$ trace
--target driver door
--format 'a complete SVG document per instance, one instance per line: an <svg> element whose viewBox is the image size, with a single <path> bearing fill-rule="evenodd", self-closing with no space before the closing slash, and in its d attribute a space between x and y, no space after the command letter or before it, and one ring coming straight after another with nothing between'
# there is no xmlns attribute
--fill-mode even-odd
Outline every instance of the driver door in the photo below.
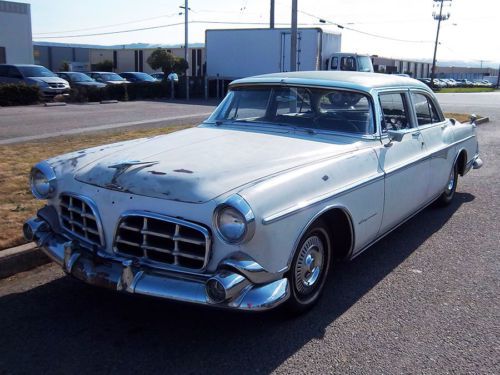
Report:
<svg viewBox="0 0 500 375"><path fill-rule="evenodd" d="M414 123L407 91L388 91L379 93L379 101L381 109L382 143L378 150L380 168L385 172L385 180L384 191L385 191L383 216L379 234L383 234L404 220L420 208L426 203L429 180L429 161L426 157L426 146L421 133ZM389 140L388 130L396 132L397 140Z"/></svg>

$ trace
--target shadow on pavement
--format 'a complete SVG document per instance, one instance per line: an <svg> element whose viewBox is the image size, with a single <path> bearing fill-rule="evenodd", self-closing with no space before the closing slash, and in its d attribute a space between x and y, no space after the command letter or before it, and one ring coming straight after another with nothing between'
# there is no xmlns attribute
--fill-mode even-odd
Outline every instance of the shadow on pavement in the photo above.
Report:
<svg viewBox="0 0 500 375"><path fill-rule="evenodd" d="M0 299L0 373L111 373L240 373L271 372L313 339L322 339L327 327L388 275L434 233L439 230L462 204L472 201L475 196L458 192L453 204L445 209L428 208L351 262L339 264L336 272L330 279L323 297L316 307L308 313L295 319L285 319L277 313L269 313L253 315L208 309L115 293L84 285L68 277L64 277L26 292L6 296Z"/></svg>

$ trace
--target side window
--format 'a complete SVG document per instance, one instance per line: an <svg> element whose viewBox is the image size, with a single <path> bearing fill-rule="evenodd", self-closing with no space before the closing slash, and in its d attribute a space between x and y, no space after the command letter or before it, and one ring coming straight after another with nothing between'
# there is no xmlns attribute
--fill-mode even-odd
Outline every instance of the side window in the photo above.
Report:
<svg viewBox="0 0 500 375"><path fill-rule="evenodd" d="M7 77L8 66L2 65L0 65L0 77Z"/></svg>
<svg viewBox="0 0 500 375"><path fill-rule="evenodd" d="M440 117L433 102L426 96L422 94L418 93L412 93L412 98L414 106L418 124L420 126L426 125L434 123L441 122Z"/></svg>
<svg viewBox="0 0 500 375"><path fill-rule="evenodd" d="M338 68L338 57L333 57L331 63L331 69L333 70L337 70Z"/></svg>
<svg viewBox="0 0 500 375"><path fill-rule="evenodd" d="M354 57L350 56L348 57L342 57L341 60L341 70L344 71L356 71L356 62Z"/></svg>
<svg viewBox="0 0 500 375"><path fill-rule="evenodd" d="M411 127L410 123L404 94L400 93L389 93L385 94L383 93L379 95L380 104L383 112L382 131L407 129Z"/></svg>
<svg viewBox="0 0 500 375"><path fill-rule="evenodd" d="M16 67L12 66L11 65L8 69L7 73L8 77L13 78L22 79L23 77L22 75Z"/></svg>

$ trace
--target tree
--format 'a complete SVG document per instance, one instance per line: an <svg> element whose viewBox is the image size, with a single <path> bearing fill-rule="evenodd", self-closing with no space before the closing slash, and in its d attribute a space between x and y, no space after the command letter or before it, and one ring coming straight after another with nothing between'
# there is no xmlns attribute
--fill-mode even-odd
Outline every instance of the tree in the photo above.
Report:
<svg viewBox="0 0 500 375"><path fill-rule="evenodd" d="M174 71L180 75L184 75L189 67L189 65L187 61L183 58L176 57L174 65L173 70Z"/></svg>
<svg viewBox="0 0 500 375"><path fill-rule="evenodd" d="M161 48L156 48L148 58L147 62L150 67L155 70L160 69L166 74L170 73L174 68L176 57L171 53Z"/></svg>
<svg viewBox="0 0 500 375"><path fill-rule="evenodd" d="M155 70L160 69L166 74L173 72L180 74L185 74L185 72L189 67L189 63L183 58L177 57L163 48L156 48L148 58L147 62L150 67Z"/></svg>
<svg viewBox="0 0 500 375"><path fill-rule="evenodd" d="M63 61L62 62L59 70L65 72L70 70L70 66L68 62L68 61L65 60Z"/></svg>

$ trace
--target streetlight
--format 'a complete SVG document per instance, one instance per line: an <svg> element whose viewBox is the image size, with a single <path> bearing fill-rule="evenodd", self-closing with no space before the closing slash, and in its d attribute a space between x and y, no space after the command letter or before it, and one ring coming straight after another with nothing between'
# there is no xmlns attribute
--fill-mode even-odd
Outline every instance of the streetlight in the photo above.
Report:
<svg viewBox="0 0 500 375"><path fill-rule="evenodd" d="M439 14L435 9L432 14L434 19L438 21L438 24L434 49L433 59L431 73L431 86L434 87L434 83L436 63L436 57L439 38L440 26L442 21L448 20L450 16L450 11L443 13L443 6L446 1L449 1L451 5L451 0L433 0L435 4L434 3L434 7L439 7Z"/></svg>

